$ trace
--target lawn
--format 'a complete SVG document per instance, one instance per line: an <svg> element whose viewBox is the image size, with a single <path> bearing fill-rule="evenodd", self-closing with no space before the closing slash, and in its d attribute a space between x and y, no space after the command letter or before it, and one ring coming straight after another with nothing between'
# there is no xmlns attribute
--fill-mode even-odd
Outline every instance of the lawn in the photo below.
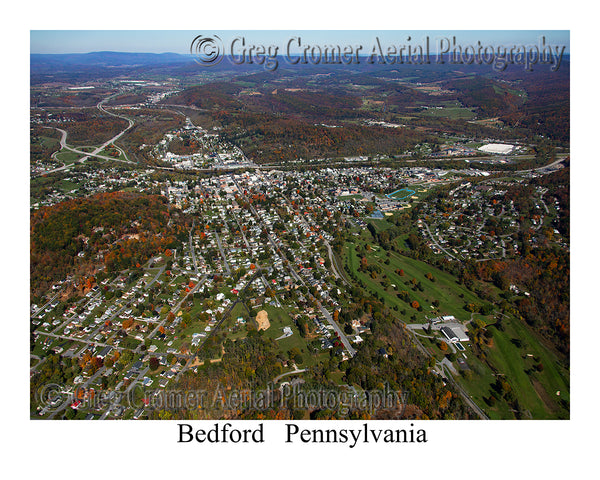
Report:
<svg viewBox="0 0 600 480"><path fill-rule="evenodd" d="M300 334L292 318L288 313L289 309L276 307L270 305L266 305L257 309L257 311L264 310L267 312L270 325L268 329L262 332L263 338L274 339L282 352L286 356L288 351L294 348L298 348L302 353L304 361L299 367L304 368L315 364L322 359L324 354L329 355L328 351L312 355L309 350L308 345L311 339L303 338ZM234 307L230 320L226 323L228 327L235 325L236 319L241 316L248 321L248 315L243 305L239 304ZM246 337L247 333L246 325L242 325L237 332L228 332L228 339L235 340ZM283 327L289 326L294 333L290 336L279 340L275 340L279 337L283 335Z"/></svg>
<svg viewBox="0 0 600 480"><path fill-rule="evenodd" d="M99 154L100 155L113 158L117 160L125 160L125 158L121 151L117 149L111 145L109 145L109 146L102 150ZM111 153L115 153L113 152L118 152L118 156L111 155Z"/></svg>
<svg viewBox="0 0 600 480"><path fill-rule="evenodd" d="M49 137L45 136L40 136L39 139L41 144L46 148L50 148L55 150L59 150L60 141L56 138Z"/></svg>
<svg viewBox="0 0 600 480"><path fill-rule="evenodd" d="M286 350L290 349L297 346L300 348L296 341L292 341L291 339L300 338L300 336L294 322L286 310L282 308L267 305L259 308L267 312L270 326L264 333L264 337L274 339L280 337L283 333L283 327L287 326L291 327L294 333L292 336L278 341L280 345L284 345ZM302 348L304 347L305 342L302 342Z"/></svg>
<svg viewBox="0 0 600 480"><path fill-rule="evenodd" d="M568 411L560 400L569 401L569 371L560 365L558 356L546 348L529 328L515 317L505 317L502 323L504 330L499 330L492 326L487 328L493 332L493 345L485 348L487 362L483 362L474 355L471 348L466 346L467 362L473 372L470 378L460 376L456 378L491 418L513 418L513 413L505 401L498 401L491 407L482 399L490 397L491 386L497 380L494 371L504 375L514 391L526 418L568 418ZM383 271L373 279L368 273L358 271L360 260L353 243L346 243L344 251L346 264L370 292L378 294L386 305L406 311L406 315L397 315L408 323L425 322L427 317L451 314L465 323L473 319L480 319L489 324L496 322L493 315L485 317L477 313L472 314L463 308L469 303L480 305L487 303L464 286L459 284L454 276L418 260L393 252L388 256L385 250L376 248L366 252L368 265L378 265ZM411 301L417 299L423 310L419 311L397 297L397 291L407 290ZM441 353L428 339L421 339L425 346L435 351L439 361ZM382 285L383 273L387 276L391 284L387 289ZM421 283L423 291L413 289L413 278ZM487 285L493 297L499 293L498 288ZM439 307L432 310L431 305L433 300L439 301ZM434 283L424 276L430 272L434 278ZM540 372L534 367L540 363L544 366ZM404 276L395 272L400 269L404 270Z"/></svg>
<svg viewBox="0 0 600 480"><path fill-rule="evenodd" d="M77 189L81 186L77 183L75 183L69 180L62 180L57 183L57 187L62 191L65 192L69 192L73 190Z"/></svg>
<svg viewBox="0 0 600 480"><path fill-rule="evenodd" d="M353 244L346 243L346 254L349 267L363 282L369 291L378 293L387 305L392 307L396 306L401 310L406 310L409 315L416 314L418 321L425 321L425 315L451 314L460 319L470 319L470 313L463 308L467 303L484 304L482 300L464 286L458 284L455 277L423 262L406 257L394 252L390 252L389 265L384 264L387 258L385 250L380 249L366 253L369 265L378 264L389 280L391 285L386 289L381 283L382 275L377 275L376 279L365 273L358 271L359 259ZM424 310L419 312L397 296L398 292L403 290L407 291L411 300L417 300ZM413 290L412 278L422 283L423 291ZM439 301L439 306L436 310L431 308L433 300ZM428 280L424 275L430 272L436 281ZM397 274L395 270L404 270L404 276Z"/></svg>
<svg viewBox="0 0 600 480"><path fill-rule="evenodd" d="M449 107L447 108L438 109L434 108L430 108L422 112L421 111L421 115L429 117L439 117L453 119L465 119L469 120L475 118L476 114L470 109L462 107Z"/></svg>
<svg viewBox="0 0 600 480"><path fill-rule="evenodd" d="M568 371L558 363L557 357L540 343L531 331L517 319L512 318L503 320L504 331L500 331L493 327L493 345L485 349L487 363L483 362L473 354L471 348L466 348L467 362L475 374L469 379L462 376L456 378L469 392L477 403L482 406L490 418L514 418L505 401L499 401L493 406L485 405L484 397L489 398L492 384L497 380L488 363L492 365L500 377L506 379L515 393L525 414L524 418L545 419L568 418L568 410L561 404L560 399L569 401ZM535 371L529 375L525 372L541 362L544 367L542 372ZM522 343L521 347L516 346L511 339L519 339ZM560 396L555 395L560 390Z"/></svg>
<svg viewBox="0 0 600 480"><path fill-rule="evenodd" d="M494 331L494 346L488 350L488 360L501 372L509 377L511 385L519 392L518 396L521 404L530 411L534 418L554 418L563 409L562 415L568 414L560 405L559 398L569 400L568 372L559 365L557 358L536 339L526 326L516 319L512 319L506 323L504 332ZM534 369L534 373L529 375L524 371L532 368L540 362L543 366L543 371L539 372ZM522 348L517 347L510 339L519 339L522 343ZM557 390L561 392L561 396L556 395ZM527 354L534 356L527 358ZM538 387L534 389L534 382Z"/></svg>
<svg viewBox="0 0 600 480"><path fill-rule="evenodd" d="M390 197L401 200L404 199L408 198L416 193L415 190L410 189L406 188L402 188L402 189L396 191L391 194L387 196Z"/></svg>
<svg viewBox="0 0 600 480"><path fill-rule="evenodd" d="M73 152L66 150L60 152L55 155L56 160L64 163L68 165L74 163L78 160L83 157L83 155Z"/></svg>

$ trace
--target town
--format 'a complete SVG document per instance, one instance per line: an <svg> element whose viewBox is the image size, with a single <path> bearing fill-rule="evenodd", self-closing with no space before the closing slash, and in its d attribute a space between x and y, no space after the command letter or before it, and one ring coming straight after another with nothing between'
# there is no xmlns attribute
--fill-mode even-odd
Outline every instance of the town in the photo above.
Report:
<svg viewBox="0 0 600 480"><path fill-rule="evenodd" d="M569 150L508 127L496 118L479 118L476 107L460 102L453 83L400 81L421 96L403 113L386 111L385 95L366 93L358 104L348 95L347 104L360 106L361 120L345 123L338 118L346 104L304 123L270 127L263 117L280 107L306 115L304 101L334 103L338 100L289 74L260 89L247 77L234 88L217 71L212 91L190 80L157 75L64 83L39 83L32 87L31 118L30 208L32 221L31 365L32 419L297 418L565 418L569 410L568 368L563 356L568 349L568 298L555 294L568 280L569 226L568 190ZM223 398L242 392L268 392L264 407L223 408ZM316 388L352 400L334 406L306 405L299 401ZM165 408L167 402L192 389L211 392L209 403ZM357 408L390 387L402 401L381 411ZM521 100L526 97L519 82L496 82L492 91ZM343 147L335 147L337 135L357 135L360 147L348 136ZM340 85L354 96L361 88L341 81ZM438 126L436 118L445 118L450 124Z"/></svg>
<svg viewBox="0 0 600 480"><path fill-rule="evenodd" d="M264 317L256 326L277 342L283 352L289 352L279 379L335 355L342 362L353 356L370 329L369 323L356 319L343 324L337 319L351 280L332 247L339 226L357 236L366 234L368 222L381 222L397 213L420 209L416 223L423 240L434 253L451 259L462 258L484 259L513 257L519 253L519 214L512 203L502 203L509 180L490 179L471 184L469 171L450 172L423 168L392 169L367 167L332 168L303 172L258 169L239 173L225 173L202 179L159 182L151 180L155 170L116 175L115 168L86 175L86 195L104 191L108 187L143 185L151 191L159 190L171 204L195 218L187 240L181 247L154 257L137 270L111 275L102 271L95 275L96 284L78 302L61 302L61 294L72 280L68 278L55 284L41 305L32 305L33 357L40 360L32 368L32 374L42 368L52 352L73 361L71 384L56 399L68 398L68 402L39 409L39 415L52 418L69 406L86 412L85 418L141 418L145 408L129 408L125 400L135 386L164 389L188 370L195 372L205 362L220 362L223 353L206 348L214 331L223 332L231 342L245 337L254 319ZM408 327L419 338L424 330L433 331L455 354L455 363L444 358L432 373L445 376L444 365L452 371L466 367L467 321L473 317L455 310L452 315L440 316L442 324L431 315L419 313ZM556 221L560 206L544 203L544 190L539 188L536 212L529 221L536 232ZM421 200L442 185L456 185L442 202ZM111 392L106 399L91 401L95 392ZM405 185L391 194L376 193ZM559 234L552 241L565 246ZM77 256L86 256L85 247Z"/></svg>

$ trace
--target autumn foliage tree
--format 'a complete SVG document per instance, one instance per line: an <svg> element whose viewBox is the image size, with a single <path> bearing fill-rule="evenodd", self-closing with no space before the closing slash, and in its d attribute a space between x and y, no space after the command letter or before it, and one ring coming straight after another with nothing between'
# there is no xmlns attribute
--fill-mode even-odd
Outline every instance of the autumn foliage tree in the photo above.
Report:
<svg viewBox="0 0 600 480"><path fill-rule="evenodd" d="M159 360L155 357L151 357L149 360L149 368L153 371L157 370L159 368L160 364Z"/></svg>

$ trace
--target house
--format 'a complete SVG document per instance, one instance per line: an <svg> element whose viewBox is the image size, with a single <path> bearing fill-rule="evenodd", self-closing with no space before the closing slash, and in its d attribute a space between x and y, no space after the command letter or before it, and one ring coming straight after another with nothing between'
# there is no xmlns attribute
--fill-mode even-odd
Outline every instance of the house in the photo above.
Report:
<svg viewBox="0 0 600 480"><path fill-rule="evenodd" d="M454 331L450 328L446 326L445 326L440 329L443 334L451 343L454 343L458 342L458 337Z"/></svg>
<svg viewBox="0 0 600 480"><path fill-rule="evenodd" d="M153 379L148 377L144 377L142 383L143 386L147 387L152 385L153 381Z"/></svg>
<svg viewBox="0 0 600 480"><path fill-rule="evenodd" d="M105 346L96 356L102 359L103 359L112 352L112 347L110 346Z"/></svg>
<svg viewBox="0 0 600 480"><path fill-rule="evenodd" d="M452 326L452 328L448 326L444 326L440 329L443 335L452 343L462 342L465 341L469 341L469 338L465 330L459 325L457 324Z"/></svg>
<svg viewBox="0 0 600 480"><path fill-rule="evenodd" d="M121 405L117 405L113 410L113 413L115 417L121 417L125 410L125 407Z"/></svg>
<svg viewBox="0 0 600 480"><path fill-rule="evenodd" d="M137 419L136 420L140 418L144 411L144 408L142 407L135 411L134 416L133 414L133 419Z"/></svg>

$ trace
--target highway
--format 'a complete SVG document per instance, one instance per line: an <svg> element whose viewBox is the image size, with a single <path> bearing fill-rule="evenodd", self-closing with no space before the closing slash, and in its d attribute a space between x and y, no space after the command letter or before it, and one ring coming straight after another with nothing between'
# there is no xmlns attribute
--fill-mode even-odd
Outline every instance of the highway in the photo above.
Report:
<svg viewBox="0 0 600 480"><path fill-rule="evenodd" d="M65 149L81 155L83 155L83 157L75 162L64 166L38 173L33 176L38 176L56 172L68 169L77 163L84 163L89 157L93 157L111 161L114 161L131 164L135 164L136 163L128 159L124 160L98 154L106 148L106 147L116 141L130 129L135 125L134 121L128 118L108 111L104 109L103 104L120 93L118 93L106 98L97 104L97 108L102 112L108 115L126 120L129 122L128 126L123 130L112 138L93 150L91 153L87 152L67 146L66 141L68 133L64 130L56 127L43 127L46 128L53 128L63 134L60 141L61 150ZM123 150L115 146L120 151L127 157Z"/></svg>
<svg viewBox="0 0 600 480"><path fill-rule="evenodd" d="M533 169L521 170L514 172L517 173L522 173L539 172L543 172L547 169L551 169L555 167L558 167L560 163L564 161L569 155L564 154L559 156L557 155L558 158L549 164L544 166Z"/></svg>

